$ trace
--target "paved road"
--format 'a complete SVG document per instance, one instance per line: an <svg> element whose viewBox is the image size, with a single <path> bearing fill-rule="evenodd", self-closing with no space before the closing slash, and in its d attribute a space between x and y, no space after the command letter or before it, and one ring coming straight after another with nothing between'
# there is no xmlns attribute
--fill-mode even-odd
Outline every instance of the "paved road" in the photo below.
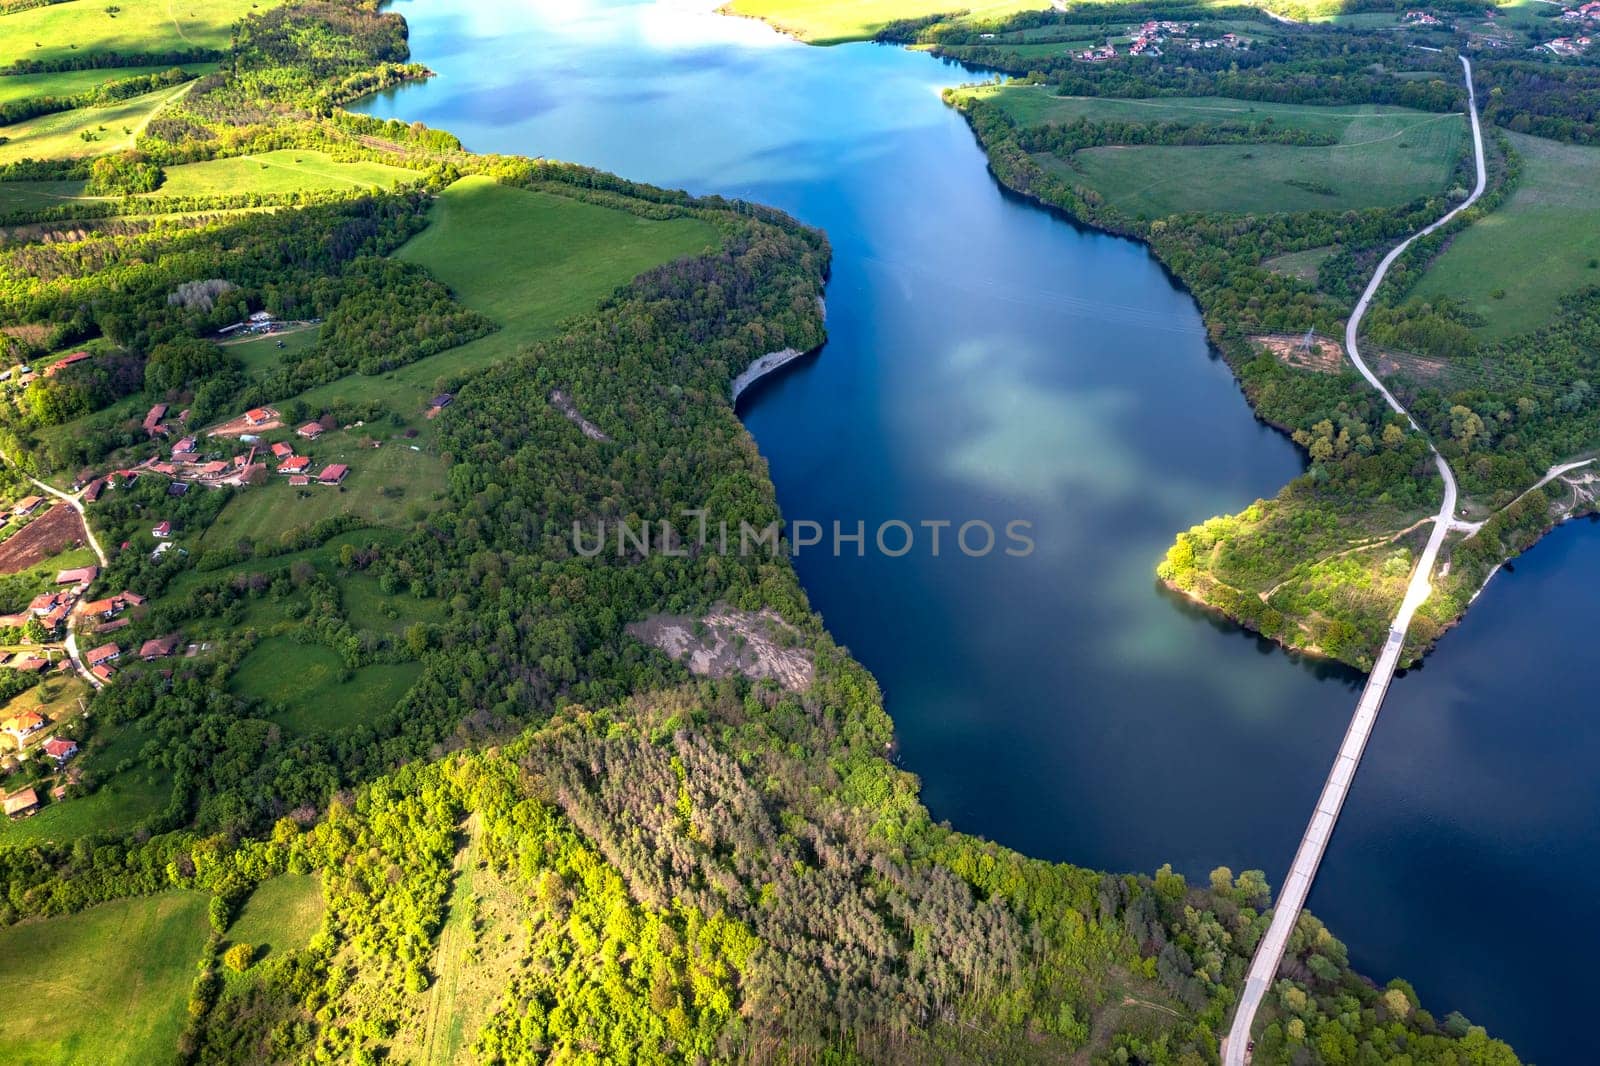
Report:
<svg viewBox="0 0 1600 1066"><path fill-rule="evenodd" d="M1280 890L1269 929L1256 950L1224 1049L1226 1066L1244 1066L1253 1020L1278 971L1290 936L1294 930L1398 663L1412 618L1431 591L1431 576L1440 549L1454 522L1458 493L1455 477L1444 457L1434 448L1433 457L1444 483L1444 498L1433 529L1414 570L1404 598L1361 696L1285 881ZM1358 346L1359 325L1392 263L1416 240L1436 231L1478 200L1487 184L1483 145L1469 60L1463 56L1461 61L1469 97L1469 113L1476 163L1476 187L1462 203L1394 248L1382 260L1347 323L1345 340L1347 352L1356 369L1376 388L1392 409L1406 416L1414 429L1422 430L1362 358Z"/></svg>
<svg viewBox="0 0 1600 1066"><path fill-rule="evenodd" d="M88 542L102 567L108 565L108 558L90 526L80 498L77 494L69 494L28 475L24 475L38 489L63 501L78 513ZM68 635L64 646L77 672L95 689L103 688L103 682L90 671L80 656L75 633L69 620L67 624ZM16 465L8 456L0 451L0 460Z"/></svg>

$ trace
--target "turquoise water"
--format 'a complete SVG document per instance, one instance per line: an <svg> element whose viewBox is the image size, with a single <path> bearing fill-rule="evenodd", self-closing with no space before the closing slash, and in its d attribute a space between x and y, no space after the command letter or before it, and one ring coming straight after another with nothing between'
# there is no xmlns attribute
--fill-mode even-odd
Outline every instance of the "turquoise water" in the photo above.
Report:
<svg viewBox="0 0 1600 1066"><path fill-rule="evenodd" d="M746 20L715 17L689 4L401 0L416 57L439 77L369 100L366 111L451 129L471 148L566 158L665 186L762 200L827 230L834 247L827 346L747 392L740 412L768 460L787 519L823 522L1029 521L1037 550L1026 558L917 550L901 558L806 552L796 565L827 625L879 678L898 731L898 760L920 776L934 816L1034 854L1107 869L1148 871L1167 861L1197 878L1219 863L1283 875L1354 704L1359 677L1297 660L1160 592L1152 571L1177 530L1271 494L1303 468L1294 447L1255 419L1205 339L1195 304L1141 245L1085 230L999 189L963 121L940 102L938 89L983 76L920 54L870 45L807 49ZM1374 978L1406 975L1438 1014L1458 1008L1544 1062L1580 1061L1564 1023L1600 990L1600 980L1565 958L1596 864L1598 739L1583 714L1580 612L1600 591L1594 528L1567 529L1497 582L1428 666L1396 684L1311 902Z"/></svg>

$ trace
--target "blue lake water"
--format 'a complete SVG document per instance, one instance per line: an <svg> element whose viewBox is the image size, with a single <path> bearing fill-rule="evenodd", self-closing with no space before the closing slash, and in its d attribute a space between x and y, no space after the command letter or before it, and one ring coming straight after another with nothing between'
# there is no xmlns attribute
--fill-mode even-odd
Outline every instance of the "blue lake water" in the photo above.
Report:
<svg viewBox="0 0 1600 1066"><path fill-rule="evenodd" d="M1176 531L1274 492L1303 468L1295 448L1254 419L1225 366L1209 351L1194 302L1139 244L1095 233L1001 191L963 121L939 100L939 89L984 76L924 55L871 45L808 49L749 21L712 16L699 4L401 0L416 57L439 76L371 99L364 110L452 130L471 148L574 160L661 185L762 201L827 230L834 247L827 346L748 392L740 411L769 463L786 518L875 526L884 520L1030 521L1037 550L1026 559L916 550L902 558L802 553L798 573L830 628L879 678L898 732L900 762L920 776L934 816L1036 855L1112 870L1150 870L1167 861L1196 878L1220 864L1283 875L1354 703L1359 677L1297 660L1158 591L1152 572ZM1583 523L1561 531L1499 579L1425 667L1396 683L1311 901L1371 976L1411 978L1436 1014L1458 1008L1542 1063L1583 1061L1588 1048L1570 1024L1600 993L1600 979L1571 949L1587 935L1588 886L1600 872L1600 731L1590 726L1584 614L1600 601L1600 528Z"/></svg>

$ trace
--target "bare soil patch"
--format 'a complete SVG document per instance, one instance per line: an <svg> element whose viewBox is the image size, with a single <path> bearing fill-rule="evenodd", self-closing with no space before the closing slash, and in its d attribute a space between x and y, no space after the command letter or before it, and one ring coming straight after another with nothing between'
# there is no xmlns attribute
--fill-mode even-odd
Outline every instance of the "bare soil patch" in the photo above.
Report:
<svg viewBox="0 0 1600 1066"><path fill-rule="evenodd" d="M48 511L34 520L0 545L0 573L15 573L31 568L69 548L83 543L85 536L83 524L77 512L65 503L58 503Z"/></svg>
<svg viewBox="0 0 1600 1066"><path fill-rule="evenodd" d="M1281 362L1292 367L1312 372L1332 374L1339 373L1346 366L1342 345L1334 339L1314 334L1309 340L1303 335L1268 334L1252 336L1250 339L1271 353Z"/></svg>
<svg viewBox="0 0 1600 1066"><path fill-rule="evenodd" d="M272 417L264 422L253 424L243 415L234 418L218 424L205 431L207 436L236 437L246 435L257 435L275 429L281 428L283 424L276 410L272 410Z"/></svg>
<svg viewBox="0 0 1600 1066"><path fill-rule="evenodd" d="M572 398L561 389L554 389L549 396L549 400L554 407L577 426L586 437L596 441L608 441L612 439L598 427L583 417Z"/></svg>
<svg viewBox="0 0 1600 1066"><path fill-rule="evenodd" d="M629 634L683 663L691 673L701 676L721 677L739 674L752 680L772 679L794 692L809 688L815 675L812 654L799 644L799 633L770 608L754 613L718 606L701 619L678 615L656 615L627 626Z"/></svg>

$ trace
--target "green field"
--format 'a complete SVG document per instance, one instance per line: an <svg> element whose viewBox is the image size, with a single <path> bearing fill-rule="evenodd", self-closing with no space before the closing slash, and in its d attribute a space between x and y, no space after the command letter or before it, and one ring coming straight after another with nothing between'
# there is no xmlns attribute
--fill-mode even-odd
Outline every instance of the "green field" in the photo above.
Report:
<svg viewBox="0 0 1600 1066"><path fill-rule="evenodd" d="M374 161L339 161L318 150L284 149L265 153L190 163L167 168L165 183L151 196L217 196L241 193L280 194L299 192L386 189L400 182L415 181L419 176L416 172Z"/></svg>
<svg viewBox="0 0 1600 1066"><path fill-rule="evenodd" d="M194 49L225 49L229 44L232 26L241 16L277 5L270 0L119 0L115 5L99 0L73 0L0 16L0 69L22 60L43 61L75 57L100 52L116 52L124 54L162 53Z"/></svg>
<svg viewBox="0 0 1600 1066"><path fill-rule="evenodd" d="M201 550L230 546L242 538L272 548L280 544L283 534L337 515L355 514L378 526L405 527L439 506L446 488L445 463L429 451L413 451L399 436L387 440L378 448L358 448L362 430L339 430L312 444L296 441L298 453L315 457L314 470L334 461L351 467L344 485L291 487L286 476L273 474L267 484L246 489L236 494L200 539ZM387 427L376 427L386 436Z"/></svg>
<svg viewBox="0 0 1600 1066"><path fill-rule="evenodd" d="M329 731L376 720L394 707L419 676L423 667L416 663L370 665L354 671L349 680L339 680L345 668L339 655L324 646L301 644L287 637L272 637L261 641L243 660L230 679L229 688L239 695L260 698L283 709L270 712L271 719L297 735Z"/></svg>
<svg viewBox="0 0 1600 1066"><path fill-rule="evenodd" d="M263 378L281 365L284 358L294 356L315 345L320 336L320 327L311 327L293 331L266 335L242 341L222 344L225 352L242 363L245 373L254 379ZM283 347L277 347L281 341Z"/></svg>
<svg viewBox="0 0 1600 1066"><path fill-rule="evenodd" d="M172 69L172 64L81 70L71 70L47 73L0 76L0 105L41 96L73 96L93 89L103 84L166 71ZM183 69L196 74L208 73L218 66L214 63L180 64Z"/></svg>
<svg viewBox="0 0 1600 1066"><path fill-rule="evenodd" d="M334 567L345 545L360 548L375 544L384 547L391 546L403 539L403 535L393 530L383 529L358 529L339 534L316 547L260 559L251 559L208 570L188 569L176 574L167 587L165 597L170 599L183 597L198 586L243 573L276 572L287 568L296 561L307 561L318 567Z"/></svg>
<svg viewBox="0 0 1600 1066"><path fill-rule="evenodd" d="M422 265L449 287L465 305L485 314L502 327L498 332L376 377L354 374L310 390L299 397L313 410L324 410L340 402L379 403L405 417L407 425L426 430L429 424L422 417L426 400L448 379L491 365L555 333L562 322L584 312L643 271L673 259L702 252L720 240L715 228L696 219L648 220L620 210L593 205L554 194L506 187L484 178L470 177L451 185L435 201L428 228L404 246L397 256ZM351 488L363 468L352 463ZM372 458L363 452L358 458L365 465Z"/></svg>
<svg viewBox="0 0 1600 1066"><path fill-rule="evenodd" d="M1263 261L1262 266L1281 274L1293 277L1313 285L1317 283L1320 265L1337 251L1336 246L1328 245L1280 255Z"/></svg>
<svg viewBox="0 0 1600 1066"><path fill-rule="evenodd" d="M307 946L320 927L325 908L319 876L312 874L283 874L264 881L252 893L227 932L228 942L249 944L256 949L255 958L259 960L270 954L298 950Z"/></svg>
<svg viewBox="0 0 1600 1066"><path fill-rule="evenodd" d="M193 83L186 83L174 88L165 88L105 107L90 107L54 113L5 127L8 142L0 146L0 165L26 158L40 159L75 158L105 154L130 148L146 123L167 102L189 91Z"/></svg>
<svg viewBox="0 0 1600 1066"><path fill-rule="evenodd" d="M0 1027L0 1061L17 1066L142 1066L173 1061L186 1017L185 1005L208 930L208 895L196 892L170 892L102 904L76 915L29 922L0 930L0 964L6 995L6 1024Z"/></svg>
<svg viewBox="0 0 1600 1066"><path fill-rule="evenodd" d="M1513 133L1506 134L1524 163L1521 181L1506 203L1455 237L1448 249L1431 264L1414 292L1424 299L1448 294L1487 320L1478 332L1487 339L1500 339L1541 327L1556 313L1560 297L1580 287L1600 284L1600 270L1589 264L1600 260L1600 148L1571 145Z"/></svg>
<svg viewBox="0 0 1600 1066"><path fill-rule="evenodd" d="M355 628L396 632L416 621L441 622L446 614L446 601L436 598L420 599L403 591L389 596L382 592L376 578L364 573L355 573L339 580L341 603L346 617Z"/></svg>
<svg viewBox="0 0 1600 1066"><path fill-rule="evenodd" d="M162 810L171 798L172 784L168 771L138 763L138 753L151 736L141 725L119 727L107 743L94 742L78 757L85 768L100 776L103 783L87 796L52 801L34 816L15 822L0 823L0 845L15 845L49 840L66 842L88 834L127 831ZM116 772L117 766L126 760L133 763L127 770Z"/></svg>
<svg viewBox="0 0 1600 1066"><path fill-rule="evenodd" d="M1356 209L1394 205L1444 190L1465 144L1466 126L1463 115L1438 115L1380 106L1322 107L1261 104L1215 98L1178 98L1146 101L1052 97L1039 90L1020 87L999 91L1003 107L1024 125L1084 118L1140 121L1272 120L1281 127L1294 127L1339 138L1335 145L1306 147L1269 143L1235 145L1096 147L1075 152L1070 164L1050 156L1038 156L1041 164L1077 183L1093 188L1119 209L1135 216L1158 217L1183 212L1265 213L1291 211Z"/></svg>

